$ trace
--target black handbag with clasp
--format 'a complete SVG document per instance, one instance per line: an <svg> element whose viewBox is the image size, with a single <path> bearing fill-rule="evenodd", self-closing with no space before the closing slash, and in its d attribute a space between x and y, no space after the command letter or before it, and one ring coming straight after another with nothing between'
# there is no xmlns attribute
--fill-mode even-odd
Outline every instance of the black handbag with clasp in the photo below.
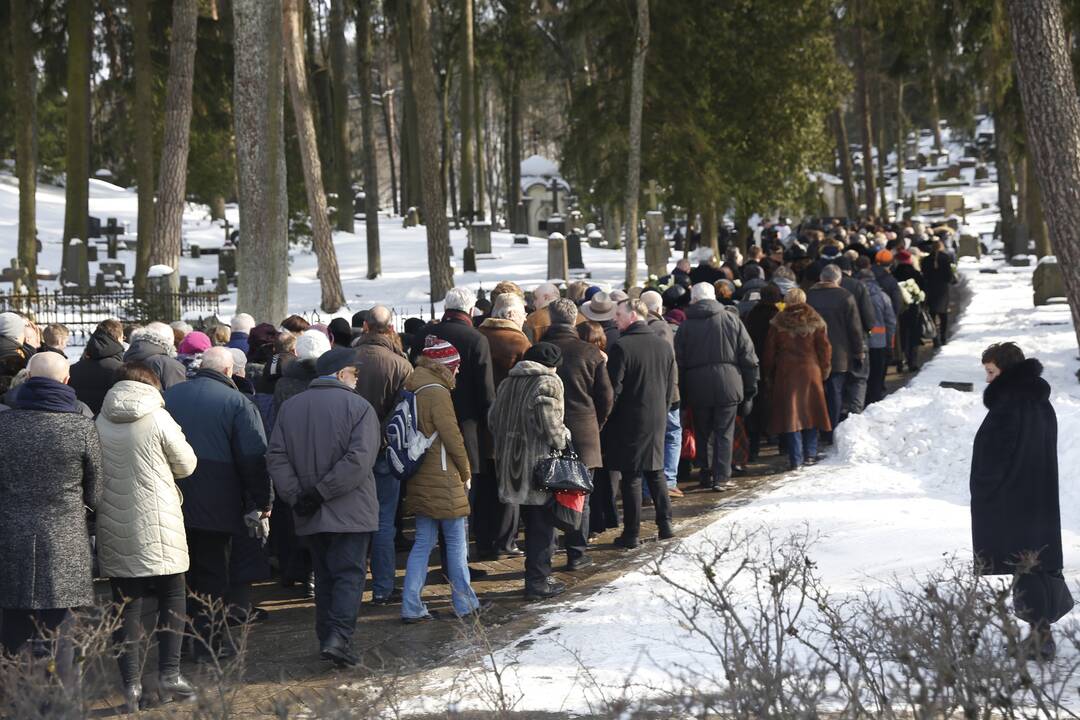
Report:
<svg viewBox="0 0 1080 720"><path fill-rule="evenodd" d="M583 492L590 495L593 490L591 473L575 452L569 441L563 450L552 449L549 456L538 461L533 469L533 489L545 491L565 490Z"/></svg>

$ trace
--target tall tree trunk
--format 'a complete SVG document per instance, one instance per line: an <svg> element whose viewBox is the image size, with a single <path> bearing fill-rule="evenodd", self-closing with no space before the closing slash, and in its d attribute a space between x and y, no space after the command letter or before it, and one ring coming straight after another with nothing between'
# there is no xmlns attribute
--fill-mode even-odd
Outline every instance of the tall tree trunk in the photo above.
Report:
<svg viewBox="0 0 1080 720"><path fill-rule="evenodd" d="M286 73L299 143L312 229L313 245L318 261L318 272L321 290L320 308L327 313L337 312L345 303L329 219L313 117L311 110L311 101L304 64L303 19L305 0L284 0L283 19L283 42Z"/></svg>
<svg viewBox="0 0 1080 720"><path fill-rule="evenodd" d="M392 205L394 216L401 215L400 200L398 189L398 174L396 164L394 146L396 135L394 119L394 90L382 92L381 79L379 84L383 115L384 129L386 140L391 187Z"/></svg>
<svg viewBox="0 0 1080 720"><path fill-rule="evenodd" d="M515 233L527 233L528 226L523 207L518 207L522 196L521 177L522 147L521 143L523 116L518 73L518 70L511 70L511 96L509 100L507 151L507 213L510 220L511 231Z"/></svg>
<svg viewBox="0 0 1080 720"><path fill-rule="evenodd" d="M481 83L479 76L474 73L473 78L473 97L474 102L473 111L473 118L476 154L475 155L475 184L476 208L475 217L479 220L486 220L486 210L485 195L486 189L484 151L484 123Z"/></svg>
<svg viewBox="0 0 1080 720"><path fill-rule="evenodd" d="M937 71L931 51L928 44L927 49L928 75L930 115L934 142L934 148L937 152L941 152L943 148L943 143L940 125L940 116L937 75Z"/></svg>
<svg viewBox="0 0 1080 720"><path fill-rule="evenodd" d="M460 121L461 143L460 180L459 186L460 194L459 212L467 221L474 219L474 160L476 152L474 145L476 126L474 115L477 106L474 98L475 88L474 30L473 17L473 0L462 0L462 70L460 82Z"/></svg>
<svg viewBox="0 0 1080 720"><path fill-rule="evenodd" d="M849 143L842 109L838 107L833 111L832 124L836 135L837 153L839 160L840 175L843 183L843 188L846 210L845 214L849 218L854 218L858 216L858 205L854 181L854 174Z"/></svg>
<svg viewBox="0 0 1080 720"><path fill-rule="evenodd" d="M350 168L350 147L348 119L348 89L346 79L346 59L347 49L345 35L345 0L330 0L329 31L330 60L333 97L336 186L338 195L337 204L337 229L347 232L354 233L354 198Z"/></svg>
<svg viewBox="0 0 1080 720"><path fill-rule="evenodd" d="M142 293L145 289L146 275L150 265L149 260L155 232L155 179L154 156L154 127L152 122L135 122L135 146L136 178L138 189L138 202L136 264L134 279L136 293ZM134 40L135 118L151 118L154 114L153 103L154 83L150 36L150 11L149 0L132 0L131 8Z"/></svg>
<svg viewBox="0 0 1080 720"><path fill-rule="evenodd" d="M427 0L409 0L411 53L414 60L413 85L417 109L416 116L420 149L420 171L427 239L428 261L432 303L441 301L453 284L453 273L450 261L449 228L447 222L438 162L439 150L439 103L437 95L430 32L430 8Z"/></svg>
<svg viewBox="0 0 1080 720"><path fill-rule="evenodd" d="M886 194L887 184L885 173L887 158L887 149L885 127L884 96L882 85L882 79L880 73L876 72L874 76L873 95L875 113L874 120L874 126L877 150L877 183L879 198L878 206L883 221L888 222L890 216L888 202Z"/></svg>
<svg viewBox="0 0 1080 720"><path fill-rule="evenodd" d="M1036 172L1043 200L1042 207L1064 279L1076 333L1080 340L1080 205L1076 201L1076 190L1080 185L1080 98L1077 94L1065 31L1060 0L1009 0L1008 9L1018 80L1024 115L1028 150L1036 161L1029 172Z"/></svg>
<svg viewBox="0 0 1080 720"><path fill-rule="evenodd" d="M367 279L376 279L381 273L381 256L379 236L379 185L377 151L373 115L375 111L372 99L372 47L371 6L374 0L358 0L356 16L356 38L358 85L361 98L361 125L364 159L365 224L367 251ZM392 135L387 131L388 144L392 143ZM393 172L393 158L391 149L391 172Z"/></svg>
<svg viewBox="0 0 1080 720"><path fill-rule="evenodd" d="M234 68L234 114L239 194L239 224L243 237L238 253L237 310L248 313L261 321L280 322L288 313L288 208L284 129L284 88L281 4L262 0L233 0L235 61Z"/></svg>
<svg viewBox="0 0 1080 720"><path fill-rule="evenodd" d="M905 82L903 78L897 79L896 112L895 118L896 122L896 154L897 182L896 199L898 203L902 203L904 194L904 175L906 148L906 126L904 112L904 90ZM897 220L901 219L902 215L898 215ZM903 207L898 204L898 208Z"/></svg>
<svg viewBox="0 0 1080 720"><path fill-rule="evenodd" d="M650 27L649 0L637 0L637 30L631 77L627 182L625 200L627 220L626 267L626 288L634 287L637 283L638 243L638 204L640 183L642 116L643 112L645 60L649 45Z"/></svg>
<svg viewBox="0 0 1080 720"><path fill-rule="evenodd" d="M1000 235L1007 256L1025 253L1026 249L1017 248L1016 217L1013 204L1014 182L1011 155L1011 141L1009 136L1008 123L1001 117L1002 113L1000 108L993 113L995 140L995 163L997 174L998 203L1000 215Z"/></svg>
<svg viewBox="0 0 1080 720"><path fill-rule="evenodd" d="M35 41L29 4L29 0L12 0L10 11L11 15L11 36L15 81L14 107L16 119L15 137L16 141L16 157L19 186L18 234L17 255L20 264L27 272L26 281L31 291L36 291L37 283L36 267L37 259L36 234L36 176L37 164L35 136L36 124L36 96L35 81L36 71L34 63Z"/></svg>
<svg viewBox="0 0 1080 720"><path fill-rule="evenodd" d="M397 0L397 24L399 55L402 68L402 116L401 128L402 138L402 166L401 181L403 189L403 211L410 207L417 207L424 213L421 173L421 161L419 145L419 127L417 119L417 103L415 89L414 49L410 41L411 26L414 18L409 8L411 0Z"/></svg>
<svg viewBox="0 0 1080 720"><path fill-rule="evenodd" d="M1025 215L1028 227L1029 236L1034 245L1036 255L1041 258L1052 253L1044 212L1040 188L1039 174L1037 170L1037 160L1033 157L1029 157L1027 162L1025 202L1026 206Z"/></svg>
<svg viewBox="0 0 1080 720"><path fill-rule="evenodd" d="M171 277L174 290L178 289L179 268L181 251L182 222L185 199L192 107L192 92L197 30L197 0L176 0L172 6L173 12L168 80L166 87L165 116L158 184L154 242L150 254L150 265L167 265L175 271Z"/></svg>
<svg viewBox="0 0 1080 720"><path fill-rule="evenodd" d="M73 284L84 290L89 288L89 274L85 251L81 253L80 259L75 260L67 250L74 239L86 245L87 241L89 216L88 190L90 143L90 90L91 50L93 34L93 4L89 2L69 2L67 6L68 43L67 70L65 217L63 234L64 252L61 279L66 284Z"/></svg>
<svg viewBox="0 0 1080 720"><path fill-rule="evenodd" d="M722 259L719 248L718 228L719 224L719 216L715 201L709 201L706 205L706 211L703 218L702 226L702 246L706 246L710 248L714 257L718 262Z"/></svg>
<svg viewBox="0 0 1080 720"><path fill-rule="evenodd" d="M855 21L859 24L856 31L857 48L856 79L857 111L859 115L861 128L864 184L864 199L866 206L866 217L872 217L877 215L875 174L873 156L874 137L872 123L872 111L868 78L867 57L864 19L860 17Z"/></svg>
<svg viewBox="0 0 1080 720"><path fill-rule="evenodd" d="M440 168L443 197L448 198L451 206L451 214L455 221L455 227L457 227L458 211L458 201L456 191L456 181L454 175L454 159L455 149L451 133L450 108L450 101L452 82L449 64L441 72L437 81L440 104L440 129L441 133L440 150Z"/></svg>

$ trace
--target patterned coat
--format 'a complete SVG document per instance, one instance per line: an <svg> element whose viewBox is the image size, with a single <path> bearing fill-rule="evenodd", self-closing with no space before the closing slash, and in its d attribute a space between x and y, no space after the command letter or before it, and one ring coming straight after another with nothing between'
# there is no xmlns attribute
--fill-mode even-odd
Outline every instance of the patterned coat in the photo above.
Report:
<svg viewBox="0 0 1080 720"><path fill-rule="evenodd" d="M816 428L823 431L831 430L824 390L824 381L830 374L832 352L825 321L812 307L805 303L788 306L772 319L766 342L762 363L764 380L769 387L769 432L775 434Z"/></svg>
<svg viewBox="0 0 1080 720"><path fill-rule="evenodd" d="M0 587L0 608L41 609L66 608L92 605L94 601L90 545L86 508L96 509L101 493L101 457L97 432L93 422L78 413L13 409L0 414Z"/></svg>
<svg viewBox="0 0 1080 720"><path fill-rule="evenodd" d="M564 422L564 390L562 382L554 369L532 361L521 361L511 369L507 378L500 386L488 417L490 427L494 436L499 500L506 504L542 505L547 498L547 492L534 490L532 486L533 469L538 461L548 456L552 448L563 449L571 434Z"/></svg>

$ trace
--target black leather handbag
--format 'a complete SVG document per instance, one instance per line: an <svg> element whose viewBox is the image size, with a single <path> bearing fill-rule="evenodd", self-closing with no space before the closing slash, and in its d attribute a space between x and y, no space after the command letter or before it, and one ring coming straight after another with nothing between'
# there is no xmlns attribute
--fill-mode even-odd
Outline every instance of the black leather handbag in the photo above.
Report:
<svg viewBox="0 0 1080 720"><path fill-rule="evenodd" d="M569 441L563 450L552 449L549 456L538 461L533 469L533 485L535 489L546 491L575 491L590 494L593 490L591 473L575 452Z"/></svg>

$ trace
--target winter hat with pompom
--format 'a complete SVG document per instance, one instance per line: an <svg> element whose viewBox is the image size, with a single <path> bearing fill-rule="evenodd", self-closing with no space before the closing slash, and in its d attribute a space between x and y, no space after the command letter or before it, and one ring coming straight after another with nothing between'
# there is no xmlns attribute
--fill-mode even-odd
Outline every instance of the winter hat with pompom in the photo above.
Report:
<svg viewBox="0 0 1080 720"><path fill-rule="evenodd" d="M299 360L313 360L319 358L321 355L330 350L330 342L326 334L322 330L310 329L303 332L297 340L295 351Z"/></svg>
<svg viewBox="0 0 1080 720"><path fill-rule="evenodd" d="M444 365L452 370L456 368L460 365L461 359L457 349L451 344L445 340L433 335L428 335L425 339L425 346L422 352L423 356Z"/></svg>

